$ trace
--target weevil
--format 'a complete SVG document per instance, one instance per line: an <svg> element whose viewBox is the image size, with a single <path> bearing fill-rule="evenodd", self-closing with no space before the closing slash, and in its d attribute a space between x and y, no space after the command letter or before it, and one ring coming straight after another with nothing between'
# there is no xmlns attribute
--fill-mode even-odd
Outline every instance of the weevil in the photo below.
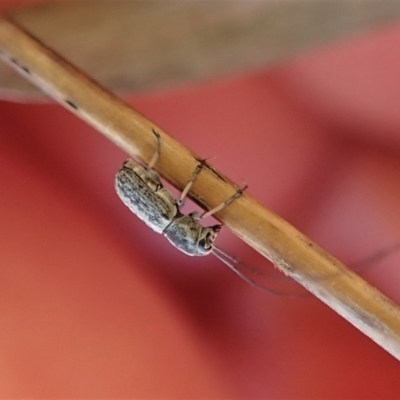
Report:
<svg viewBox="0 0 400 400"><path fill-rule="evenodd" d="M190 256L204 256L209 254L215 249L214 242L222 227L220 224L204 227L198 222L204 218L210 216L225 207L241 195L246 187L239 189L223 203L211 210L202 214L194 212L184 216L180 209L195 179L205 165L205 161L200 161L183 191L180 199L175 199L171 192L164 188L159 175L153 168L160 154L161 144L160 135L153 130L157 143L156 150L150 162L147 166L140 165L130 158L126 160L116 175L115 184L116 191L120 198L127 207L157 233L162 234L178 249Z"/></svg>

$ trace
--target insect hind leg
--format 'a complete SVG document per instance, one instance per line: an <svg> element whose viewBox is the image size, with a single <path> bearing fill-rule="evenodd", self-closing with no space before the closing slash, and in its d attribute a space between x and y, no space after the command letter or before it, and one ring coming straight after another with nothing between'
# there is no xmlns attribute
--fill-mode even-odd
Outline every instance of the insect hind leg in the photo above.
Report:
<svg viewBox="0 0 400 400"><path fill-rule="evenodd" d="M150 161L147 165L137 164L132 160L128 159L125 163L127 163L135 174L137 174L145 183L149 188L155 192L157 192L162 189L163 189L163 185L161 181L160 175L153 169L155 165L159 158L160 154L161 143L160 134L153 129L151 130L155 136L156 140L156 148L154 153Z"/></svg>
<svg viewBox="0 0 400 400"><path fill-rule="evenodd" d="M154 166L158 160L159 156L160 156L161 144L160 134L153 129L152 130L152 131L156 138L156 149L150 161L147 166L148 171L149 170L151 170L155 167Z"/></svg>

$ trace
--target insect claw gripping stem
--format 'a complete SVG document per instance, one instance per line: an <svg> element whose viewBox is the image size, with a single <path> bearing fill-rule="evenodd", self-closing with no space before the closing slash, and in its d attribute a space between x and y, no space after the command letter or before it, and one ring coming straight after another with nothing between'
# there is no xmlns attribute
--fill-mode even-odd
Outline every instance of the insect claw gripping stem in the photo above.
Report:
<svg viewBox="0 0 400 400"><path fill-rule="evenodd" d="M158 159L160 155L160 150L161 146L160 144L161 140L160 138L160 134L153 129L152 130L156 138L157 143L156 144L156 150L153 155L150 161L147 166L148 171L149 170L152 170Z"/></svg>

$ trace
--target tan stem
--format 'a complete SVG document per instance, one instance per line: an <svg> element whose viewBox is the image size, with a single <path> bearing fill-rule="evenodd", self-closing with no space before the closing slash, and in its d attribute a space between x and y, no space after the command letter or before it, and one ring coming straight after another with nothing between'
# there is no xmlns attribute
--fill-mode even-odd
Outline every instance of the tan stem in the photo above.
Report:
<svg viewBox="0 0 400 400"><path fill-rule="evenodd" d="M246 192L227 207L218 212L217 216L230 230L276 265L281 271L293 278L399 360L400 356L400 311L398 306L343 265L281 218L265 208ZM154 153L155 145L153 129L161 134L162 151L155 168L165 178L180 189L184 187L198 163L198 157L146 118L106 90L10 20L0 18L0 49L2 58L24 76L55 100L92 126L128 153L148 163ZM232 195L237 189L233 182L211 168L203 168L190 192L190 196L209 209L214 208Z"/></svg>

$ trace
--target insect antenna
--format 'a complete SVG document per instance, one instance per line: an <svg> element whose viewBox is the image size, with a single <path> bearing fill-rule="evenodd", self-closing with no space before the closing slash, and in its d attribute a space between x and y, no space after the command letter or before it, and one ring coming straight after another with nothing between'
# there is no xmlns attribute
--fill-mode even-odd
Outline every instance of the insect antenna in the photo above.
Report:
<svg viewBox="0 0 400 400"><path fill-rule="evenodd" d="M382 261L390 256L400 250L400 242L397 242L386 247L382 249L365 259L353 264L351 267L355 272L359 273L364 271L369 268L369 267Z"/></svg>
<svg viewBox="0 0 400 400"><path fill-rule="evenodd" d="M253 286L275 295L294 297L308 297L309 294L304 288L302 292L294 292L287 288L280 290L271 287L271 282L287 284L291 279L283 275L273 276L269 275L268 272L251 266L247 264L214 245L212 253L220 260L244 280ZM370 256L351 266L350 267L352 270L359 273L367 269L372 265L377 263L385 259L400 250L400 241L384 248ZM324 279L335 278L335 273L324 277L320 277L320 279ZM269 279L269 287L265 282ZM294 284L296 282L290 282Z"/></svg>
<svg viewBox="0 0 400 400"><path fill-rule="evenodd" d="M227 253L214 245L213 248L212 254L231 269L233 271L245 281L251 285L267 292L274 295L284 296L299 297L304 297L309 295L306 293L294 293L280 292L279 290L273 289L270 287L266 286L258 281L266 278L265 274L259 270L246 264L237 258ZM247 274L250 274L254 276L254 278L250 278Z"/></svg>

